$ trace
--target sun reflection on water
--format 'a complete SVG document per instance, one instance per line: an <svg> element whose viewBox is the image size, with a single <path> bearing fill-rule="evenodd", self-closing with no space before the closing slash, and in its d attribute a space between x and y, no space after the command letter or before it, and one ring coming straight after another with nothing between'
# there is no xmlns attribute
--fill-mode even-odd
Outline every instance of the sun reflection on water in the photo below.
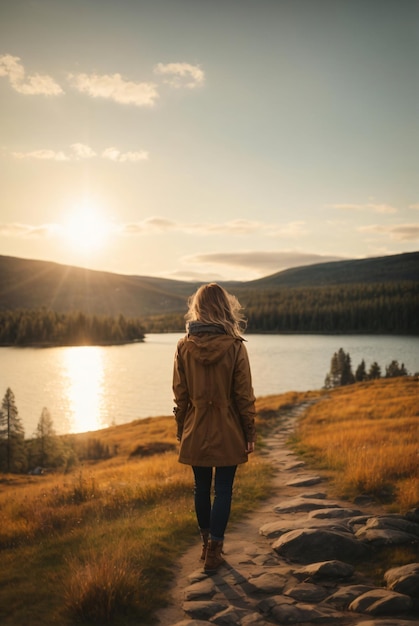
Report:
<svg viewBox="0 0 419 626"><path fill-rule="evenodd" d="M103 351L100 347L90 346L82 346L64 350L63 352L67 383L66 384L70 411L69 432L83 432L100 429L104 426L101 420L101 410L103 405L104 387L104 372Z"/></svg>

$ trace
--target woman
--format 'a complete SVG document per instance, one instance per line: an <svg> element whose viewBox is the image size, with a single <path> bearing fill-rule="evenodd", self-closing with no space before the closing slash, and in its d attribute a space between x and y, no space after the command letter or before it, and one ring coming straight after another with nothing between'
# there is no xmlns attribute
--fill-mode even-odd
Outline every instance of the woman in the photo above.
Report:
<svg viewBox="0 0 419 626"><path fill-rule="evenodd" d="M185 317L187 322L187 335L178 342L174 363L173 390L176 404L174 411L177 424L177 436L180 443L179 462L191 465L194 473L194 487L195 509L203 543L202 559L205 571L213 571L223 563L222 551L224 536L230 513L233 484L237 465L247 462L249 453L254 452L255 432L255 401L247 352L240 333L244 325L240 302L217 284L211 283L200 287L189 300L189 309ZM211 487L214 472L215 497L211 504Z"/></svg>

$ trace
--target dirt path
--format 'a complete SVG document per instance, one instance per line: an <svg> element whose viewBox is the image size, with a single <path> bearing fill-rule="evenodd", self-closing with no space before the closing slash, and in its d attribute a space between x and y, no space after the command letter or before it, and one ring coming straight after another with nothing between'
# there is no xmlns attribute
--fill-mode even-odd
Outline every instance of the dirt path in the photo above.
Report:
<svg viewBox="0 0 419 626"><path fill-rule="evenodd" d="M236 583L240 579L246 580L254 574L255 564L261 567L274 564L278 573L278 562L272 554L269 540L259 533L260 526L270 522L276 522L282 518L272 509L279 502L305 493L326 492L328 487L322 481L321 486L302 488L288 486L286 483L303 473L308 473L303 464L286 445L288 439L295 426L296 417L306 408L302 406L287 414L276 429L270 436L267 445L267 456L277 469L272 486L272 495L242 521L228 527L224 546L227 565L214 578L219 592L230 603L248 610L255 604L250 602L245 588ZM161 626L172 626L186 617L182 605L188 597L188 587L199 579L203 564L199 561L200 547L198 542L183 554L176 568L175 579L170 592L170 605L156 614ZM290 570L290 566L283 566L282 573L286 577ZM229 578L234 579L234 584L227 583ZM349 503L341 502L341 506L347 506ZM298 514L294 514L295 521ZM306 517L305 513L300 516Z"/></svg>

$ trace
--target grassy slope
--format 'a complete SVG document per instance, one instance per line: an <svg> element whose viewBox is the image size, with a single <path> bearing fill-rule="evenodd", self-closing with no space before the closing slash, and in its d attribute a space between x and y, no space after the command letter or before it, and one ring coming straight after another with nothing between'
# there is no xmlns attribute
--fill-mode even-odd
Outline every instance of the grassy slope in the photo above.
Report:
<svg viewBox="0 0 419 626"><path fill-rule="evenodd" d="M384 503L391 503L392 509L402 512L419 505L419 467L418 458L419 426L418 377L402 377L391 379L382 379L339 388L326 393L322 401L310 407L301 422L297 433L296 446L315 466L328 470L339 494L348 497L364 494L372 495Z"/></svg>
<svg viewBox="0 0 419 626"><path fill-rule="evenodd" d="M193 507L191 468L178 464L175 451L146 458L130 457L130 453L140 444L175 443L173 418L160 417L97 431L93 435L111 447L118 443L118 455L108 460L84 465L71 474L36 477L6 476L0 484L0 544L2 564L0 572L0 621L5 626L27 623L36 626L50 622L60 626L89 623L129 626L147 622L155 609L164 604L173 561L189 542L196 540L197 533ZM417 379L393 379L355 385L330 392L292 393L258 399L259 431L266 434L288 407L310 399L317 399L300 422L297 445L309 462L326 467L340 494L353 495L367 491L393 497L393 508L402 510L418 503L417 493L419 481L417 458L418 425L417 404ZM263 445L259 445L259 452L238 472L232 515L232 523L269 494L271 469L263 457ZM353 465L361 450L362 455L355 474ZM391 461L389 471L385 467L385 460ZM76 437L88 438L92 433Z"/></svg>
<svg viewBox="0 0 419 626"><path fill-rule="evenodd" d="M0 308L13 310L19 308L36 309L44 306L60 312L79 310L89 313L116 315L122 313L127 316L144 316L186 312L186 298L197 289L198 283L194 283L150 277L121 275L84 269L50 262L22 259L0 255L0 274L2 278L0 286ZM419 269L419 251L400 255L326 263L289 269L261 279L245 282L224 282L225 287L240 296L243 292L247 293L297 287L309 287L358 283L417 281Z"/></svg>

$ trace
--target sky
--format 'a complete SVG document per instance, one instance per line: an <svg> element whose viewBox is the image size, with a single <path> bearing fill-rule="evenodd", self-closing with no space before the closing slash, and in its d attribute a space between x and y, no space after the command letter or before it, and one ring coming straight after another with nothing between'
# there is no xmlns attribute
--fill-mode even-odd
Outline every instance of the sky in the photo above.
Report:
<svg viewBox="0 0 419 626"><path fill-rule="evenodd" d="M419 0L62 0L0 0L0 254L62 263L119 273L187 280L253 280L291 267L336 260L382 256L419 250Z"/></svg>

